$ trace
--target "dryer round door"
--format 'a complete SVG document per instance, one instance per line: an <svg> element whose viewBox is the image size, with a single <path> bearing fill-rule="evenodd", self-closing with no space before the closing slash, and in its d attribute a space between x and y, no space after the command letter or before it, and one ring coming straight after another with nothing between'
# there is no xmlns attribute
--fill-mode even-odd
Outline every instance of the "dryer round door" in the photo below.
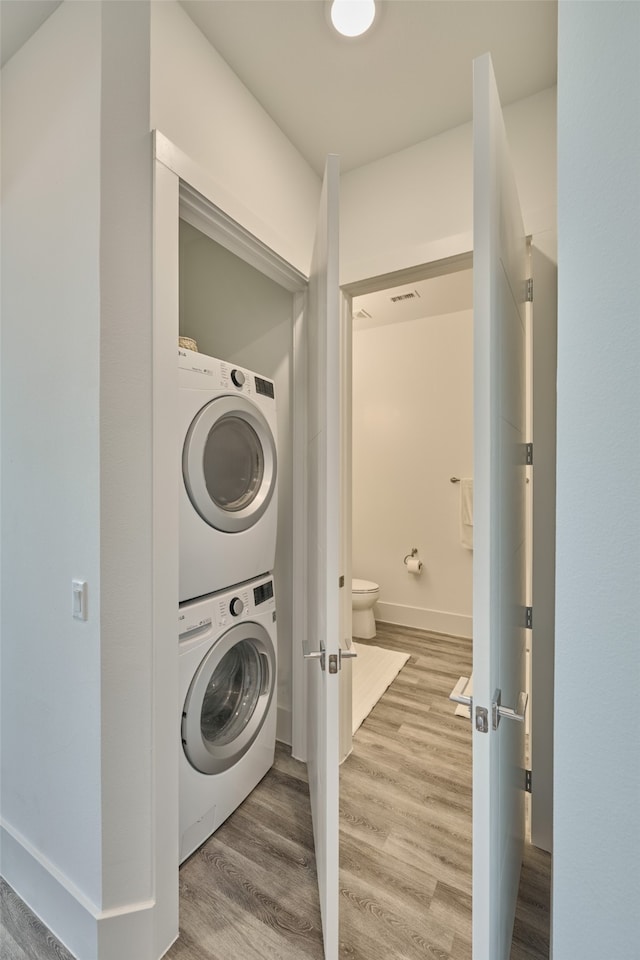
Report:
<svg viewBox="0 0 640 960"><path fill-rule="evenodd" d="M248 751L264 724L272 699L275 682L276 655L273 643L267 631L259 624L247 621L232 627L212 646L200 664L193 678L183 707L182 740L186 756L195 769L206 774L220 773L230 768Z"/></svg>
<svg viewBox="0 0 640 960"><path fill-rule="evenodd" d="M190 425L184 444L182 462L184 482L191 502L202 519L217 530L234 533L249 529L265 512L275 491L277 464L275 441L268 423L259 408L244 397L224 396L211 401L200 410Z"/></svg>

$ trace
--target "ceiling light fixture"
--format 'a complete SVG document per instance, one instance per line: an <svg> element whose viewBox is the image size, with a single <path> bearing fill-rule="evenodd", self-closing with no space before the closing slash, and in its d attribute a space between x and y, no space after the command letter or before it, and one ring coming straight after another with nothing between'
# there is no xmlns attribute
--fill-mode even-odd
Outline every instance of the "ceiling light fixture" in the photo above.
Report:
<svg viewBox="0 0 640 960"><path fill-rule="evenodd" d="M357 37L363 35L373 24L376 14L375 0L333 0L330 11L331 24L342 35L348 37Z"/></svg>

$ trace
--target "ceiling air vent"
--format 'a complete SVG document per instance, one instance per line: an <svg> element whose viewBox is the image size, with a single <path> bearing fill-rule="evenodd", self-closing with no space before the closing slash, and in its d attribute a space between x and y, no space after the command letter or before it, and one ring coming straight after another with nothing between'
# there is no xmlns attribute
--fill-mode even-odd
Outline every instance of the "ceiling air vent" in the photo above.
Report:
<svg viewBox="0 0 640 960"><path fill-rule="evenodd" d="M394 303L415 299L419 299L420 295L417 290L416 290L405 293L396 295L390 297L390 301Z"/></svg>

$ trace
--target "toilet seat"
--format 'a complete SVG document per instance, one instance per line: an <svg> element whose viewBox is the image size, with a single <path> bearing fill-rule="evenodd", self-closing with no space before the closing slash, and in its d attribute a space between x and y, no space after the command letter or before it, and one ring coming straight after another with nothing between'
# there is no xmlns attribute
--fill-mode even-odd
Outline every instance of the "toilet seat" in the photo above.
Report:
<svg viewBox="0 0 640 960"><path fill-rule="evenodd" d="M352 579L352 593L364 594L377 592L379 589L379 585L371 581L360 579Z"/></svg>

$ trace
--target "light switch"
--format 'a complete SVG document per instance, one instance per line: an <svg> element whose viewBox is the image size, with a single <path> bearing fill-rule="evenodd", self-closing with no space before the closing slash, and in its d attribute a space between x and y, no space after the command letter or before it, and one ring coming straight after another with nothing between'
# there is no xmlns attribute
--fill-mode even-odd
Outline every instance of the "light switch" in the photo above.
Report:
<svg viewBox="0 0 640 960"><path fill-rule="evenodd" d="M72 618L87 621L87 582L79 580L72 580Z"/></svg>

